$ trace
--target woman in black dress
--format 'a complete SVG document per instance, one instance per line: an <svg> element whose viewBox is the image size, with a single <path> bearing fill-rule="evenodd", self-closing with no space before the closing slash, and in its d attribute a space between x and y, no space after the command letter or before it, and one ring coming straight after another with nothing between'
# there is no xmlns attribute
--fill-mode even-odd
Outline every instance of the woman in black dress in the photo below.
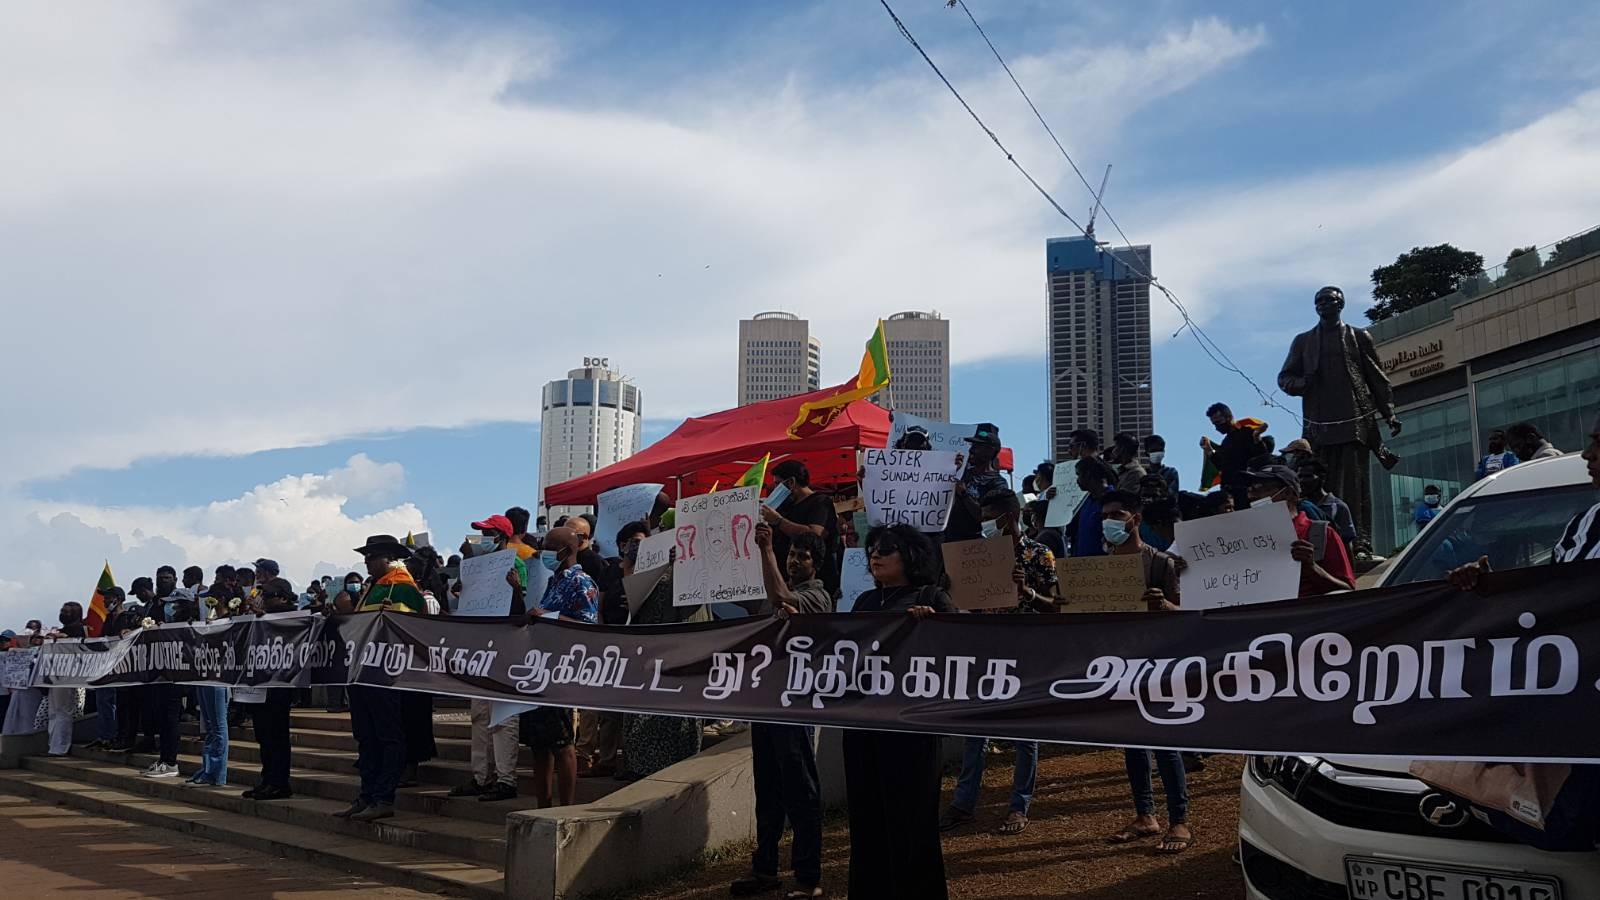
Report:
<svg viewBox="0 0 1600 900"><path fill-rule="evenodd" d="M938 825L942 769L941 740L939 736L849 729L842 734L850 828L849 896L885 900L944 900L948 897ZM933 546L925 536L906 524L872 529L865 541L871 573L878 587L859 597L853 612L900 612L920 619L938 612L958 612L939 584L941 573Z"/></svg>

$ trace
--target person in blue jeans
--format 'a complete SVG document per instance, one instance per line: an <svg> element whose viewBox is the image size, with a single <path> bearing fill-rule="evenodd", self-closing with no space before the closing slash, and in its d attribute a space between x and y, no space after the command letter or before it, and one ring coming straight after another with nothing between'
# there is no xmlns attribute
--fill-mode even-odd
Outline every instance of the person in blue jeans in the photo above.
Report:
<svg viewBox="0 0 1600 900"><path fill-rule="evenodd" d="M1125 763L1136 815L1124 828L1106 839L1111 844L1125 844L1160 835L1157 852L1175 854L1187 850L1193 844L1193 834L1187 823L1188 801L1185 766L1179 751L1130 748L1125 750ZM1179 610L1179 564L1175 557L1145 545L1139 536L1144 503L1138 495L1119 491L1107 495L1101 511L1102 535L1110 555L1139 555L1146 585L1144 597L1147 609L1154 612ZM1166 795L1168 825L1164 832L1156 816L1151 771L1152 755Z"/></svg>
<svg viewBox="0 0 1600 900"><path fill-rule="evenodd" d="M228 688L219 686L197 685L196 689L197 701L203 736L201 751L202 767L186 781L191 784L217 786L227 785L229 742L228 707Z"/></svg>
<svg viewBox="0 0 1600 900"><path fill-rule="evenodd" d="M966 738L961 772L950 805L940 819L941 830L949 830L973 821L983 774L985 770L989 740L985 738ZM1036 781L1039 753L1038 742L1017 740L1014 744L1016 756L1008 817L997 830L1000 835L1018 835L1026 829Z"/></svg>

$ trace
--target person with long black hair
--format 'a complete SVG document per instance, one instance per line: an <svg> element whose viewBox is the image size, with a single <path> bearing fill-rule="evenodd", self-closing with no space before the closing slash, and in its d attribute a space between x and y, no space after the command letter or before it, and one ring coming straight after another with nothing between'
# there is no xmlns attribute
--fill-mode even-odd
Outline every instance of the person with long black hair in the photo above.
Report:
<svg viewBox="0 0 1600 900"><path fill-rule="evenodd" d="M891 900L942 900L948 896L939 830L939 814L942 768L940 736L885 731L847 730L842 734L850 829L849 896ZM865 542L871 573L877 586L857 598L854 613L899 612L921 619L936 613L958 612L945 590L939 586L942 573L932 542L911 526L902 525L874 527Z"/></svg>

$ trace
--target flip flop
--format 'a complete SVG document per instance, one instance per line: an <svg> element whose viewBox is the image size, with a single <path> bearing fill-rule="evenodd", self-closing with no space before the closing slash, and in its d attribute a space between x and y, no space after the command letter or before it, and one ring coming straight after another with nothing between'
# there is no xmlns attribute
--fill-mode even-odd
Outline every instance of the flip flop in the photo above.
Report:
<svg viewBox="0 0 1600 900"><path fill-rule="evenodd" d="M940 817L938 827L941 832L952 830L975 821L975 814L952 807L948 807Z"/></svg>
<svg viewBox="0 0 1600 900"><path fill-rule="evenodd" d="M1161 829L1138 829L1129 827L1122 830L1106 838L1107 843L1117 845L1132 843L1147 838L1162 834Z"/></svg>
<svg viewBox="0 0 1600 900"><path fill-rule="evenodd" d="M1192 846L1194 842L1193 836L1186 838L1174 837L1169 829L1156 848L1157 853L1168 855L1174 855L1184 852Z"/></svg>
<svg viewBox="0 0 1600 900"><path fill-rule="evenodd" d="M799 888L788 891L784 896L785 900L823 900L827 895L823 888L819 886L812 888Z"/></svg>
<svg viewBox="0 0 1600 900"><path fill-rule="evenodd" d="M997 834L1010 836L1019 834L1026 830L1029 824L1028 818L1019 814L1011 814L1003 824L996 829Z"/></svg>

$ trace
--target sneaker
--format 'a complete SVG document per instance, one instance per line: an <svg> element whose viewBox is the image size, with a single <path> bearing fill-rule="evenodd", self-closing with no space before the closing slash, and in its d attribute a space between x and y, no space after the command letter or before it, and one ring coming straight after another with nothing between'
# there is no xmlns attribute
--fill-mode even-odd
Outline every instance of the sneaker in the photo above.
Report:
<svg viewBox="0 0 1600 900"><path fill-rule="evenodd" d="M107 742L100 739L96 739L85 745L85 750L93 750L100 749L105 746L106 746Z"/></svg>
<svg viewBox="0 0 1600 900"><path fill-rule="evenodd" d="M379 803L370 806L348 817L353 821L369 822L393 817L394 809L392 804Z"/></svg>
<svg viewBox="0 0 1600 900"><path fill-rule="evenodd" d="M487 786L481 785L474 780L469 781L450 790L447 796L454 797L469 797L480 796L491 789Z"/></svg>
<svg viewBox="0 0 1600 900"><path fill-rule="evenodd" d="M498 782L477 796L480 802L493 802L513 799L518 796L518 791L515 785L503 782Z"/></svg>
<svg viewBox="0 0 1600 900"><path fill-rule="evenodd" d="M260 786L255 790L253 799L257 801L265 801L289 799L293 796L291 791L283 787L274 785Z"/></svg>
<svg viewBox="0 0 1600 900"><path fill-rule="evenodd" d="M343 810L333 813L334 817L344 818L348 819L359 813L363 812L369 808L367 803L357 798L350 806Z"/></svg>
<svg viewBox="0 0 1600 900"><path fill-rule="evenodd" d="M210 780L204 777L203 773L198 771L183 782L188 785L198 785L211 784Z"/></svg>
<svg viewBox="0 0 1600 900"><path fill-rule="evenodd" d="M157 778L166 778L175 777L179 774L178 767L174 764L167 764L158 762L153 764L142 773L144 777Z"/></svg>

